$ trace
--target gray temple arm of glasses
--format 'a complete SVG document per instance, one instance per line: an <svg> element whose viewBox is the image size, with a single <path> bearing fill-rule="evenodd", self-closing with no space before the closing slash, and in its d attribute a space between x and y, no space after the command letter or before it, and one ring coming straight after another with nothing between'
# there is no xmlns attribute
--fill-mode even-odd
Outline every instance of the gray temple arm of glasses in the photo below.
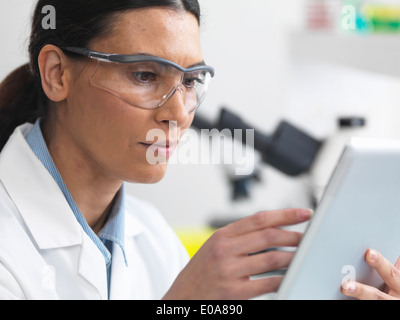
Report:
<svg viewBox="0 0 400 320"><path fill-rule="evenodd" d="M73 53L86 56L93 59L109 62L125 63L142 62L153 62L166 64L171 66L182 72L187 73L199 71L208 71L213 78L216 71L211 67L203 64L188 68L184 68L177 64L171 61L158 57L146 55L127 55L111 54L98 52L83 48L73 47L67 47L62 50Z"/></svg>

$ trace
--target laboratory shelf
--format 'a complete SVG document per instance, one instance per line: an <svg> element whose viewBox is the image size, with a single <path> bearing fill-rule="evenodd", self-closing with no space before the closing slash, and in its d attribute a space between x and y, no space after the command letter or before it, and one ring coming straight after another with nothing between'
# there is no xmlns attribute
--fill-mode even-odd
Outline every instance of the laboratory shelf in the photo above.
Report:
<svg viewBox="0 0 400 320"><path fill-rule="evenodd" d="M378 34L339 34L324 32L316 32L304 31L290 34L290 51L294 58L303 58L315 61L317 60L351 67L398 77L400 76L400 34L392 34L388 35Z"/></svg>

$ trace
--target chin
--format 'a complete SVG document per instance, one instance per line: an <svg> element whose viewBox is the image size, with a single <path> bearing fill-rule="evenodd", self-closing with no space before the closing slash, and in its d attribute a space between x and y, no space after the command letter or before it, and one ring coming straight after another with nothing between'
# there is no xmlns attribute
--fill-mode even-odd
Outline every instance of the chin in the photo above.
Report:
<svg viewBox="0 0 400 320"><path fill-rule="evenodd" d="M149 165L133 175L134 176L128 179L124 179L125 181L130 183L149 184L156 184L160 182L165 177L167 169L167 165L163 164L159 164L155 165Z"/></svg>

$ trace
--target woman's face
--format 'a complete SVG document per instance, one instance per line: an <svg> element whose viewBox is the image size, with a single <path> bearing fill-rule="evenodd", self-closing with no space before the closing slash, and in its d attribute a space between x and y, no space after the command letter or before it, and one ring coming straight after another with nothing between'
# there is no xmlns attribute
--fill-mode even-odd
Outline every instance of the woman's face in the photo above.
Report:
<svg viewBox="0 0 400 320"><path fill-rule="evenodd" d="M133 106L106 91L90 85L90 78L96 65L95 61L88 60L83 70L75 70L81 74L72 83L66 105L58 116L68 137L78 149L91 167L96 168L105 176L136 183L156 183L165 176L167 161L156 164L150 164L147 157L150 145L156 141L147 137L149 131L163 133L157 143L169 143L169 150L161 149L151 153L165 160L170 156L169 152L175 148L181 134L191 125L194 115L186 110L181 94L175 94L163 107L156 109L142 109ZM122 14L118 20L111 36L105 39L100 39L91 43L90 49L106 53L131 54L146 54L170 60L185 68L202 62L198 21L191 13L179 12L163 8L151 8ZM81 64L76 62L77 68Z"/></svg>

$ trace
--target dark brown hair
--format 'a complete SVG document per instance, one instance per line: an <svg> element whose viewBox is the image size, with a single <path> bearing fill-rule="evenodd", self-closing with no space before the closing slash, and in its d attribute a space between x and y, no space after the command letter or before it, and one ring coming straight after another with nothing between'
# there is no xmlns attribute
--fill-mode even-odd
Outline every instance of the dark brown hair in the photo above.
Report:
<svg viewBox="0 0 400 320"><path fill-rule="evenodd" d="M45 45L52 44L61 48L70 46L81 47L88 47L93 40L108 35L112 29L116 14L128 11L152 7L165 7L192 13L197 19L200 25L200 8L197 0L68 0L39 0L34 11L29 48L30 62L13 71L0 85L0 152L16 127L26 122L34 122L37 118L47 116L49 101L42 89L38 61L39 53ZM45 16L42 12L42 8L50 5L55 9L56 17L56 25L55 29L43 28L42 21Z"/></svg>

